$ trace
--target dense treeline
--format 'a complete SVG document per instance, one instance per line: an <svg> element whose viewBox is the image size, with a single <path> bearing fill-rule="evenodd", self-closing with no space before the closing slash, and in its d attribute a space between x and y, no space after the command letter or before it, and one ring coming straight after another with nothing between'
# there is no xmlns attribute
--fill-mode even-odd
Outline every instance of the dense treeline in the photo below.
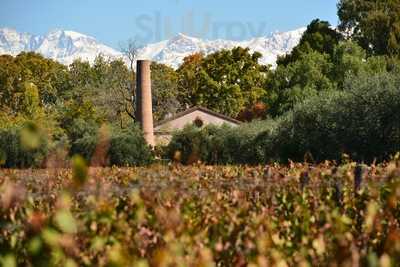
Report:
<svg viewBox="0 0 400 267"><path fill-rule="evenodd" d="M166 152L169 158L186 163L201 161L213 164L257 164L272 161L302 160L313 161L322 161L328 159L339 160L346 154L359 161L385 160L400 150L400 119L398 111L400 107L400 72L399 49L400 33L398 25L400 10L400 1L343 0L338 3L338 14L341 21L338 30L332 28L328 22L317 20L311 22L297 47L289 54L278 58L276 70L267 70L263 93L259 95L264 106L267 119L249 124L245 124L236 129L225 127L210 127L199 129L193 126L176 133Z"/></svg>
<svg viewBox="0 0 400 267"><path fill-rule="evenodd" d="M162 64L152 63L153 110L156 121L195 105L200 105L243 121L264 120L259 123L241 126L242 131L227 130L233 134L224 133L224 128L214 130L222 133L219 142L225 145L233 140L232 144L222 148L224 156L215 153L211 156L193 156L210 163L257 163L273 160L301 159L306 153L318 160L340 158L342 153L348 153L358 159L386 158L398 148L399 126L396 122L399 89L398 82L400 65L398 49L400 36L398 22L400 1L393 1L343 0L338 3L338 14L341 21L338 29L333 29L329 23L317 19L311 22L297 47L289 54L279 58L275 67L258 64L261 54L238 47L231 50L222 50L209 55L195 54L185 58L183 64L176 70ZM7 167L22 167L37 166L63 161L54 159L64 158L78 154L94 164L136 165L151 162L151 153L135 123L134 110L135 73L121 59L109 60L100 55L93 64L77 60L68 67L33 53L22 53L15 57L4 55L0 57L0 164ZM185 131L178 134L168 149L168 155L172 157L175 152L194 154L190 151L196 146L186 134L197 134L214 135L208 128L203 130ZM238 160L234 154L241 150L244 145L251 155L248 159L245 152L240 152ZM221 145L212 143L212 150L218 150ZM251 151L258 151L255 156Z"/></svg>
<svg viewBox="0 0 400 267"><path fill-rule="evenodd" d="M200 129L195 126L189 126L182 131L175 134L166 152L170 158L185 163L191 163L200 161L210 164L257 164L274 162L278 161L285 162L289 159L297 161L305 161L311 163L327 160L341 160L345 154L358 161L371 162L376 159L380 161L387 159L400 150L400 115L398 111L400 107L400 75L396 73L384 73L369 75L352 76L347 79L344 91L328 91L309 98L297 105L290 111L275 119L269 119L242 125L237 128L210 126Z"/></svg>
<svg viewBox="0 0 400 267"><path fill-rule="evenodd" d="M132 119L129 115L133 113L132 109L129 84L130 74L124 62L120 60L108 61L99 55L93 65L78 60L69 66L65 66L33 53L22 53L16 57L6 56L0 56L0 98L1 104L0 123L0 147L1 163L6 167L22 167L39 166L55 164L64 166L63 160L78 153L88 161L95 159L95 164L104 164L113 163L119 165L135 165L149 162L151 158L151 153L144 141L139 129L133 125ZM119 153L124 153L128 157L121 157ZM112 145L113 149L105 149ZM115 152L115 146L120 149Z"/></svg>

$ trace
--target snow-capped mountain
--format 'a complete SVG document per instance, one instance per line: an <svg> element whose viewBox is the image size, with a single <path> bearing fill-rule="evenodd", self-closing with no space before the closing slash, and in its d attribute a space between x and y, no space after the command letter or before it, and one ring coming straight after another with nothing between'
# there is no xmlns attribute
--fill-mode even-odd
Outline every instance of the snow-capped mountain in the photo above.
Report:
<svg viewBox="0 0 400 267"><path fill-rule="evenodd" d="M16 55L23 51L33 51L41 54L46 57L54 59L64 64L71 64L75 59L80 58L92 62L99 53L106 55L104 56L117 57L121 57L121 53L105 45L100 43L94 38L74 31L56 30L50 32L44 36L37 35L33 35L26 33L19 33L13 29L5 28L0 28L0 54L7 54Z"/></svg>
<svg viewBox="0 0 400 267"><path fill-rule="evenodd" d="M143 59L148 59L177 68L182 62L184 57L197 52L201 52L207 54L223 49L230 49L237 46L250 48L251 51L259 51L263 56L259 63L274 65L278 55L282 55L288 53L299 43L300 39L306 28L301 28L296 30L282 33L275 33L268 37L260 37L245 41L213 40L205 40L180 34L168 40L148 45L138 50L138 58ZM54 59L64 64L69 64L78 58L92 62L98 54L113 58L122 57L122 53L97 41L92 37L77 32L60 30L51 31L44 36L37 36L25 33L19 33L14 30L6 28L0 28L0 54L7 54L16 55L23 51L32 51L40 53L47 57Z"/></svg>
<svg viewBox="0 0 400 267"><path fill-rule="evenodd" d="M230 49L239 46L244 48L248 47L252 52L257 51L261 53L264 57L259 62L263 64L270 64L274 65L278 56L288 53L298 44L306 28L301 28L296 30L282 33L275 33L268 37L261 37L255 38L245 41L232 41L219 39L217 40L204 40L197 38L187 36L183 34L179 34L172 39L154 44L150 44L139 51L139 57L143 59L149 59L172 66L172 67L177 68L182 62L184 57L197 52L201 52L207 55L222 49Z"/></svg>

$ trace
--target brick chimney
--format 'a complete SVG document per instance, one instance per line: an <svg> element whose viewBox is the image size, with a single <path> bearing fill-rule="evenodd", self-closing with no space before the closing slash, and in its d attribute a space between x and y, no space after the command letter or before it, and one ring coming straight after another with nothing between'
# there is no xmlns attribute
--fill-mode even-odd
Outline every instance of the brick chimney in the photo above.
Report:
<svg viewBox="0 0 400 267"><path fill-rule="evenodd" d="M144 133L144 137L146 141L149 145L153 146L155 145L153 124L152 105L151 80L151 71L150 67L152 62L148 60L137 60L136 95L136 117L139 122L142 129Z"/></svg>

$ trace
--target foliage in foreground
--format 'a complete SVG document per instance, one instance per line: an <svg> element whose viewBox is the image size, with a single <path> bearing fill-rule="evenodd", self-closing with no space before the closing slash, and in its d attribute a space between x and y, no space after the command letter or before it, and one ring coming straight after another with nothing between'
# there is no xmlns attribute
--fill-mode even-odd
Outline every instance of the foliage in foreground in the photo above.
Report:
<svg viewBox="0 0 400 267"><path fill-rule="evenodd" d="M76 158L73 171L57 169L29 171L3 170L0 176L0 262L9 266L243 266L354 266L395 266L400 260L400 161L394 161L388 164L366 166L350 163L340 166L327 162L317 166L310 166L306 164L274 165L263 167L154 166L146 169L136 168L86 169Z"/></svg>

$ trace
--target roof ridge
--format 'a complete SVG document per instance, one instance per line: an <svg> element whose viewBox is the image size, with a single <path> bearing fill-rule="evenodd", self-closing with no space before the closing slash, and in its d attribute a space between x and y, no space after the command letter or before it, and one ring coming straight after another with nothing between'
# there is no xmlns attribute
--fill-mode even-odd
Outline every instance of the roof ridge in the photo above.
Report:
<svg viewBox="0 0 400 267"><path fill-rule="evenodd" d="M157 127L163 124L168 122L179 118L184 116L197 110L200 110L204 112L208 113L212 115L226 120L237 124L241 124L242 122L240 121L220 113L214 111L204 107L200 106L194 106L184 111L178 113L169 118L159 121L155 123L154 127Z"/></svg>

